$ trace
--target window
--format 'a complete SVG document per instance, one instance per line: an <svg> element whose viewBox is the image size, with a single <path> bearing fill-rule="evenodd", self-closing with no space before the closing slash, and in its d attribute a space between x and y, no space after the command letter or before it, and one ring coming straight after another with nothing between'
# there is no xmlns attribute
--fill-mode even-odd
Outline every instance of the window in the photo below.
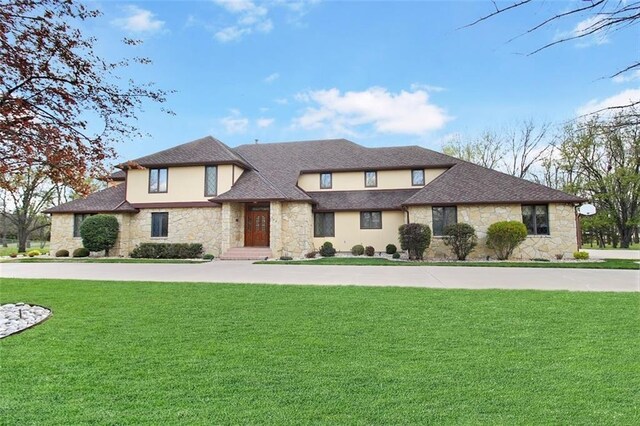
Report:
<svg viewBox="0 0 640 426"><path fill-rule="evenodd" d="M168 169L166 168L160 168L156 169L149 169L149 193L167 193Z"/></svg>
<svg viewBox="0 0 640 426"><path fill-rule="evenodd" d="M314 218L314 237L332 237L335 235L334 218L334 213L332 212L330 213L315 213Z"/></svg>
<svg viewBox="0 0 640 426"><path fill-rule="evenodd" d="M80 233L80 229L82 222L88 217L92 215L90 214L74 214L73 231L73 237L81 237Z"/></svg>
<svg viewBox="0 0 640 426"><path fill-rule="evenodd" d="M411 174L412 176L412 185L415 186L421 186L425 185L424 170L422 169L415 169L417 170L412 170Z"/></svg>
<svg viewBox="0 0 640 426"><path fill-rule="evenodd" d="M321 173L320 176L320 189L331 189L332 187L332 173L326 172L328 173Z"/></svg>
<svg viewBox="0 0 640 426"><path fill-rule="evenodd" d="M381 211L372 211L370 212L360 212L360 229L382 229L381 216Z"/></svg>
<svg viewBox="0 0 640 426"><path fill-rule="evenodd" d="M161 213L151 213L151 237L168 237L168 212L163 212Z"/></svg>
<svg viewBox="0 0 640 426"><path fill-rule="evenodd" d="M365 171L365 187L377 187L377 172L375 171Z"/></svg>
<svg viewBox="0 0 640 426"><path fill-rule="evenodd" d="M549 235L548 206L546 205L522 205L522 219L527 229L529 235Z"/></svg>
<svg viewBox="0 0 640 426"><path fill-rule="evenodd" d="M205 196L212 196L217 195L217 166L205 166Z"/></svg>
<svg viewBox="0 0 640 426"><path fill-rule="evenodd" d="M457 209L454 205L449 207L432 207L432 214L433 236L441 236L444 234L444 230L446 226L457 223Z"/></svg>

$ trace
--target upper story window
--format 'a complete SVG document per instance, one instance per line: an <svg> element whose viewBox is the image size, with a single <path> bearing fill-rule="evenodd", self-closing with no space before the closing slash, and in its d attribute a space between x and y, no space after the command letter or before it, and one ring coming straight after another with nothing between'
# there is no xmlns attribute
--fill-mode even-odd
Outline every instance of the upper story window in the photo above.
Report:
<svg viewBox="0 0 640 426"><path fill-rule="evenodd" d="M205 196L213 196L217 195L217 166L205 166Z"/></svg>
<svg viewBox="0 0 640 426"><path fill-rule="evenodd" d="M380 211L372 211L368 212L360 212L360 229L382 229L381 214L383 213Z"/></svg>
<svg viewBox="0 0 640 426"><path fill-rule="evenodd" d="M529 235L549 235L548 205L522 205L522 219L527 229Z"/></svg>
<svg viewBox="0 0 640 426"><path fill-rule="evenodd" d="M73 237L81 237L80 232L80 228L83 221L87 218L93 214L74 214L73 231Z"/></svg>
<svg viewBox="0 0 640 426"><path fill-rule="evenodd" d="M444 207L432 207L432 214L433 236L440 236L444 235L444 229L449 225L457 223L457 210L456 206L448 206Z"/></svg>
<svg viewBox="0 0 640 426"><path fill-rule="evenodd" d="M412 181L412 185L415 186L421 186L425 185L425 181L424 170L422 169L415 169L411 171Z"/></svg>
<svg viewBox="0 0 640 426"><path fill-rule="evenodd" d="M168 168L156 168L154 169L149 169L149 193L166 193L168 186Z"/></svg>
<svg viewBox="0 0 640 426"><path fill-rule="evenodd" d="M320 189L331 189L332 187L332 173L328 172L324 173L320 173Z"/></svg>
<svg viewBox="0 0 640 426"><path fill-rule="evenodd" d="M377 187L377 172L375 171L365 171L365 187Z"/></svg>
<svg viewBox="0 0 640 426"><path fill-rule="evenodd" d="M334 212L325 212L323 213L314 213L314 237L335 237L335 229Z"/></svg>
<svg viewBox="0 0 640 426"><path fill-rule="evenodd" d="M168 237L168 212L159 212L157 213L151 213L151 237Z"/></svg>

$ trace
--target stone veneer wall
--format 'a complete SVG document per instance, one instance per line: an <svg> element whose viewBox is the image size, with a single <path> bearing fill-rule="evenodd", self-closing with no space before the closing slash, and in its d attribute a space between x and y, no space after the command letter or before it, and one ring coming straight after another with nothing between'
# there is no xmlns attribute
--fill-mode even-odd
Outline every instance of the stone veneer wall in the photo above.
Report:
<svg viewBox="0 0 640 426"><path fill-rule="evenodd" d="M211 253L217 256L224 253L231 248L240 247L244 247L244 230L245 204L241 203L224 203L221 208L220 216L220 232L218 237L220 242L219 254Z"/></svg>
<svg viewBox="0 0 640 426"><path fill-rule="evenodd" d="M71 256L74 249L83 247L81 237L73 237L74 213L53 213L51 219L51 232L50 255L54 256L57 251L63 249L68 250ZM127 256L128 252L122 250L123 240L123 234L129 231L125 228L128 226L128 214L117 213L112 215L117 219L120 226L120 231L114 247L110 251L109 255L114 257L121 256Z"/></svg>
<svg viewBox="0 0 640 426"><path fill-rule="evenodd" d="M530 236L514 251L512 259L522 259L541 258L554 259L556 254L563 254L565 258L570 257L577 248L575 213L573 205L569 204L548 204L550 235ZM487 256L495 257L495 253L486 246L486 231L491 224L500 221L513 220L522 221L521 205L507 204L509 205L461 205L457 207L458 223L468 223L475 227L479 240L477 246L468 259L483 259ZM433 237L430 248L426 252L427 258L442 259L453 259L454 257L449 247L445 246L441 238ZM424 223L432 227L432 213L431 206L417 206L409 208L410 221L416 223Z"/></svg>
<svg viewBox="0 0 640 426"><path fill-rule="evenodd" d="M280 229L280 245L276 246L272 245L272 249L277 256L283 256L302 257L307 253L313 250L313 218L312 207L310 203L300 202L283 202L280 207L281 212Z"/></svg>

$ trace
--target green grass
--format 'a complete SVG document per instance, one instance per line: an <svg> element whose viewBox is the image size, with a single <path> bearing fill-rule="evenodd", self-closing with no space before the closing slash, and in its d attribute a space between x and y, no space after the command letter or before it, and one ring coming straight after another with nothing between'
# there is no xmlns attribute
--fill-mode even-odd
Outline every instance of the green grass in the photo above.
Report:
<svg viewBox="0 0 640 426"><path fill-rule="evenodd" d="M55 314L43 324L0 341L1 365L0 417L5 424L413 424L523 424L639 424L640 387L640 334L637 329L640 294L514 291L480 291L389 288L201 284L2 279L2 301L23 301L51 307Z"/></svg>
<svg viewBox="0 0 640 426"><path fill-rule="evenodd" d="M640 250L640 244L631 244L629 248L627 249L623 249L619 247L615 248L610 245L606 245L604 249L605 250ZM596 243L592 246L588 243L582 245L582 249L602 250L602 248L598 247Z"/></svg>
<svg viewBox="0 0 640 426"><path fill-rule="evenodd" d="M15 243L11 243L6 247L0 247L0 256L8 256L13 253L18 253L17 244ZM33 241L30 248L27 248L27 252L33 250L37 250L43 253L49 253L49 243L47 242L42 250L38 241Z"/></svg>
<svg viewBox="0 0 640 426"><path fill-rule="evenodd" d="M599 262L578 261L572 262L521 262L511 261L475 262L471 261L457 262L438 262L434 261L416 262L394 261L383 258L353 257L328 257L310 260L274 261L257 261L256 264L275 264L298 265L339 265L362 266L460 266L493 267L557 268L608 269L626 269L635 270L640 269L640 265L638 261L623 259L610 259Z"/></svg>
<svg viewBox="0 0 640 426"><path fill-rule="evenodd" d="M67 257L63 258L41 257L18 257L0 260L0 263L49 263L53 262L68 263L178 263L206 263L207 261L188 259L150 259L128 258L90 258L92 257L79 258Z"/></svg>

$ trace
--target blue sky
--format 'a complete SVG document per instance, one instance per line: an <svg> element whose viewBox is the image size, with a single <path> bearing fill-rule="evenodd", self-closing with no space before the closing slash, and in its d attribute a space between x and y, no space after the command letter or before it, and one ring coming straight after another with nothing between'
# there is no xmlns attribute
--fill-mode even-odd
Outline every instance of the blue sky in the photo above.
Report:
<svg viewBox="0 0 640 426"><path fill-rule="evenodd" d="M465 29L458 29L493 9L490 2L478 1L347 2L339 1L185 1L91 2L104 16L87 24L87 31L97 36L99 52L112 59L134 54L150 57L154 65L127 70L137 81L153 81L161 88L175 90L165 106L177 113L174 117L163 114L157 105L147 105L137 125L152 136L116 146L122 160L134 158L209 134L232 146L255 141L268 142L344 137L370 147L415 144L438 150L451 135L470 137L486 129L497 129L528 119L559 124L587 110L640 98L640 73L616 79L604 78L638 58L640 37L637 28L565 43L534 55L525 54L547 43L585 27L589 15L577 16L508 42L554 11L567 10L573 2L541 2ZM125 49L118 41L126 36L144 40L143 46Z"/></svg>

